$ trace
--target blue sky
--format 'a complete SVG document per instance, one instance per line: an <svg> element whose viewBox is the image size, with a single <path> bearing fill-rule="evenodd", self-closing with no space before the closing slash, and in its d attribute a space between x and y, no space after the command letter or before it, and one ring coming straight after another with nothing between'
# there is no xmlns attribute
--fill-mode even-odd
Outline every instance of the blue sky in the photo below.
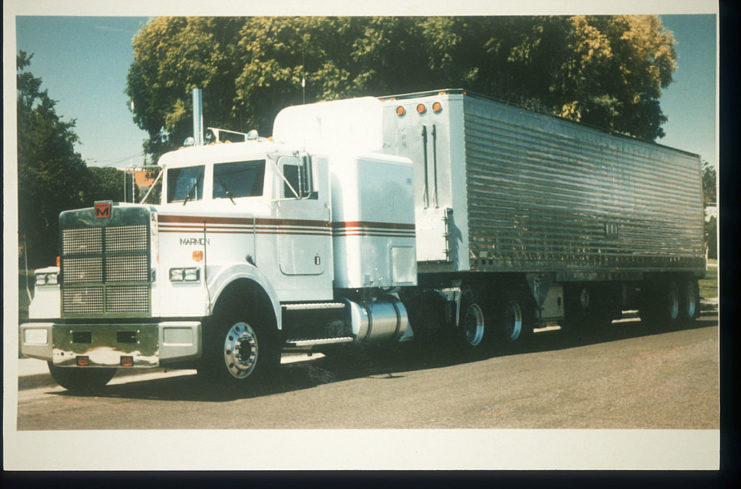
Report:
<svg viewBox="0 0 741 489"><path fill-rule="evenodd" d="M42 80L51 97L58 101L57 111L65 120L75 119L80 143L77 148L89 165L120 167L143 163L142 141L147 135L134 124L125 92L127 70L133 59L131 40L148 18L144 17L100 17L18 16L17 21L17 49L34 54L29 70ZM674 82L662 93L661 106L669 121L663 126L667 136L656 142L700 154L705 161L716 164L715 124L716 118L716 24L714 15L670 15L661 17L665 27L673 32L677 41L678 69L674 76Z"/></svg>

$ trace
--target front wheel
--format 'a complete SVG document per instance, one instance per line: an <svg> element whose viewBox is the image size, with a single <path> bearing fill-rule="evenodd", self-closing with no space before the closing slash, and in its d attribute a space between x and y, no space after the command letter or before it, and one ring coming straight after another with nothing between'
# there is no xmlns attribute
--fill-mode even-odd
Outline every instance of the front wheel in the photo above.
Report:
<svg viewBox="0 0 741 489"><path fill-rule="evenodd" d="M75 393L88 394L99 392L112 379L116 372L116 368L103 368L91 367L87 368L69 367L57 367L50 361L47 362L51 376L59 385L70 391Z"/></svg>
<svg viewBox="0 0 741 489"><path fill-rule="evenodd" d="M229 319L216 319L213 325L213 330L206 333L204 349L204 357L198 371L199 376L203 377L212 382L220 384L245 384L254 382L262 378L280 363L280 350L269 329L253 321L233 317Z"/></svg>

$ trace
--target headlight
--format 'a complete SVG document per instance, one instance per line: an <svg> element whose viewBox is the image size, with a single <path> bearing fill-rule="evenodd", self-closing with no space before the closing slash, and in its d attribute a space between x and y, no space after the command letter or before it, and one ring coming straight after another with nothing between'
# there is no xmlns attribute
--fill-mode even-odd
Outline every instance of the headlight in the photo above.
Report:
<svg viewBox="0 0 741 489"><path fill-rule="evenodd" d="M35 277L35 286L52 285L58 285L58 273L38 273Z"/></svg>
<svg viewBox="0 0 741 489"><path fill-rule="evenodd" d="M172 268L169 272L170 280L173 281L183 281L184 279L184 269L180 268Z"/></svg>
<svg viewBox="0 0 741 489"><path fill-rule="evenodd" d="M171 268L169 271L169 276L171 281L176 282L195 282L199 281L200 277L200 268Z"/></svg>

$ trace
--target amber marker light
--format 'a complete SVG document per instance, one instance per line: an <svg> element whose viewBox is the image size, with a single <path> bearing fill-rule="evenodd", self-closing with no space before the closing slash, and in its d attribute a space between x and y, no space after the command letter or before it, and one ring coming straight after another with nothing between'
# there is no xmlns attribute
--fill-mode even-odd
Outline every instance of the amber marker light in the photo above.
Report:
<svg viewBox="0 0 741 489"><path fill-rule="evenodd" d="M442 109L442 107L440 103L438 102L434 102L432 106L432 108L435 113L439 113Z"/></svg>
<svg viewBox="0 0 741 489"><path fill-rule="evenodd" d="M418 104L416 108L418 113L420 114L424 114L426 112L426 108L424 104Z"/></svg>
<svg viewBox="0 0 741 489"><path fill-rule="evenodd" d="M192 253L192 258L194 262L199 262L203 260L203 251L201 250L194 250Z"/></svg>
<svg viewBox="0 0 741 489"><path fill-rule="evenodd" d="M87 356L79 356L76 358L76 362L78 366L89 366L89 357Z"/></svg>
<svg viewBox="0 0 741 489"><path fill-rule="evenodd" d="M133 356L121 356L120 361L120 365L124 367L133 367Z"/></svg>
<svg viewBox="0 0 741 489"><path fill-rule="evenodd" d="M404 107L402 106L397 106L396 110L396 114L399 116L403 116L405 113L406 112Z"/></svg>
<svg viewBox="0 0 741 489"><path fill-rule="evenodd" d="M60 265L60 256L56 256L56 266L59 267Z"/></svg>

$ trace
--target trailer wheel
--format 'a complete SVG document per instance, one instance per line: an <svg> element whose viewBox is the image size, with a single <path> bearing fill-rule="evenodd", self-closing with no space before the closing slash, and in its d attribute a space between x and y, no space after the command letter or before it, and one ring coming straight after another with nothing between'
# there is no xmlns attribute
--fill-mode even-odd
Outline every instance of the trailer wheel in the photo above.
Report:
<svg viewBox="0 0 741 489"><path fill-rule="evenodd" d="M680 290L675 280L668 280L667 281L655 282L648 284L643 291L640 310L641 319L651 327L661 329L670 328L677 325L681 317Z"/></svg>
<svg viewBox="0 0 741 489"><path fill-rule="evenodd" d="M465 345L474 348L479 347L483 344L486 334L486 322L484 310L472 291L467 291L463 293L461 301L460 333Z"/></svg>
<svg viewBox="0 0 741 489"><path fill-rule="evenodd" d="M50 360L47 363L52 378L61 386L70 391L75 393L88 394L99 392L112 379L116 372L116 368L97 368L57 367Z"/></svg>
<svg viewBox="0 0 741 489"><path fill-rule="evenodd" d="M204 341L204 355L198 371L199 376L211 382L223 385L246 385L263 380L267 373L276 368L280 362L280 350L275 334L271 334L270 329L262 325L259 320L242 317L238 314L215 315L211 333L207 332Z"/></svg>
<svg viewBox="0 0 741 489"><path fill-rule="evenodd" d="M692 323L699 315L700 304L699 287L697 280L691 279L682 283L680 298L680 321L684 323Z"/></svg>

